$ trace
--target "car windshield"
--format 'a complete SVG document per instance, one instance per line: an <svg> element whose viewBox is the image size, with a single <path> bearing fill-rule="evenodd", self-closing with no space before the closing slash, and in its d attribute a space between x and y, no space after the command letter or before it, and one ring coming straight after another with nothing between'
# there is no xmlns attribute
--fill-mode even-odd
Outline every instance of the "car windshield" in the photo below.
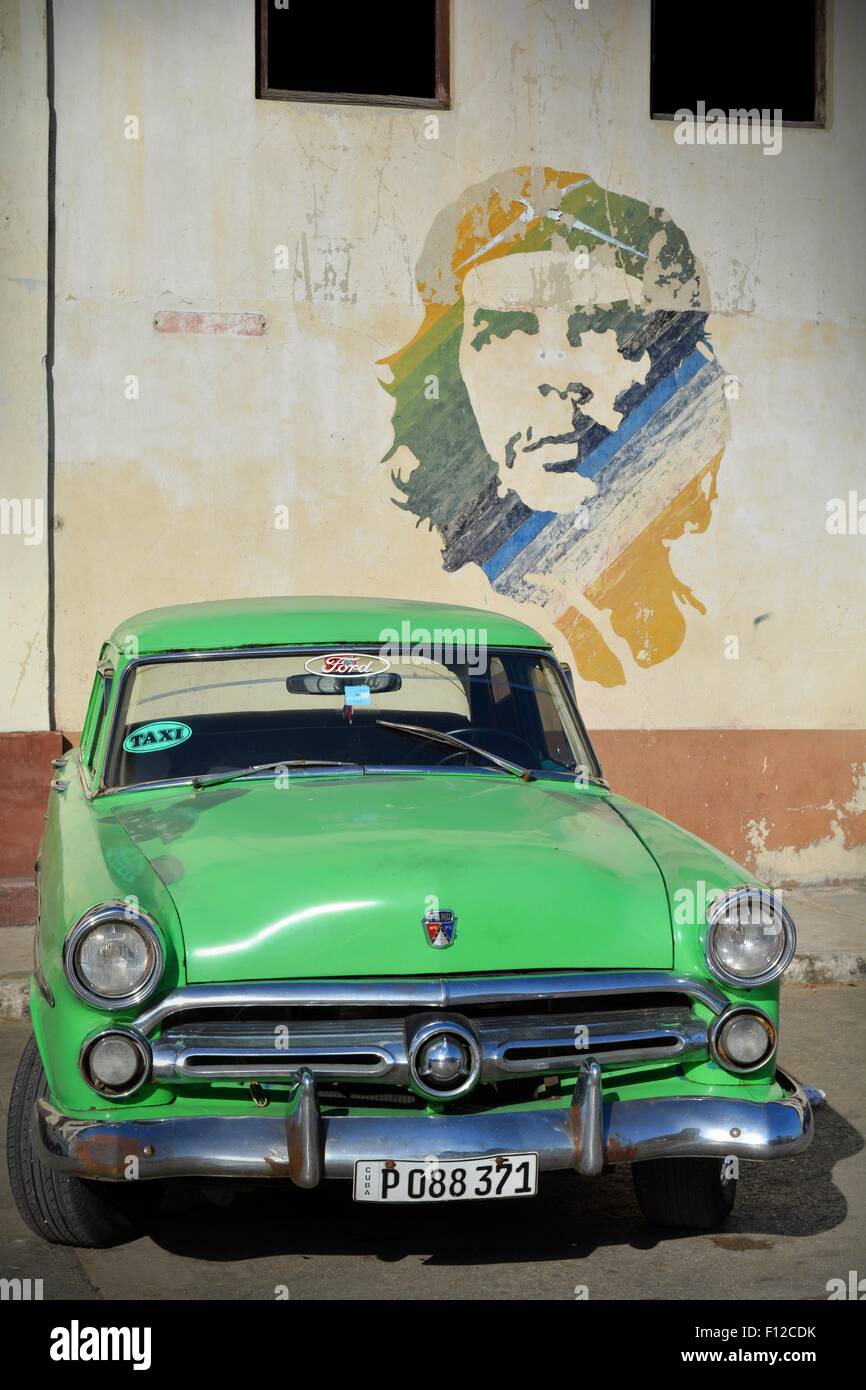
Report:
<svg viewBox="0 0 866 1390"><path fill-rule="evenodd" d="M114 787L219 774L258 765L309 761L387 767L497 770L488 759L422 735L416 727L450 734L535 773L593 775L595 763L557 664L542 652L488 648L473 661L434 660L414 653L386 658L375 649L307 650L301 652L141 662L132 668L125 679L103 785ZM416 725L414 733L388 724Z"/></svg>

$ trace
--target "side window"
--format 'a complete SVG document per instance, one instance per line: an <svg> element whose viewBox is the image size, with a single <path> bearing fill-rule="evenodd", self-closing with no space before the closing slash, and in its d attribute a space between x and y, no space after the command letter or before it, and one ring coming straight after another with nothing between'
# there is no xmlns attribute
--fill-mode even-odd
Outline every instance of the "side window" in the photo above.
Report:
<svg viewBox="0 0 866 1390"><path fill-rule="evenodd" d="M109 700L112 672L109 667L99 667L93 686L81 742L81 753L83 765L87 771L92 772L99 747Z"/></svg>
<svg viewBox="0 0 866 1390"><path fill-rule="evenodd" d="M583 737L567 695L565 684L558 674L553 661L541 660L532 670L531 679L536 695L544 746L550 759L556 764L569 768L575 767L588 771L593 767L592 754Z"/></svg>
<svg viewBox="0 0 866 1390"><path fill-rule="evenodd" d="M89 699L80 741L80 749L82 761L86 765L87 754L90 747L93 730L99 708L103 700L102 691L103 679L100 673L96 674Z"/></svg>
<svg viewBox="0 0 866 1390"><path fill-rule="evenodd" d="M540 663L531 668L530 679L535 692L540 720L543 743L547 757L560 764L567 764L570 758L570 752L563 728L562 707L563 702L561 698L558 705L555 697L556 687L549 678L546 665Z"/></svg>

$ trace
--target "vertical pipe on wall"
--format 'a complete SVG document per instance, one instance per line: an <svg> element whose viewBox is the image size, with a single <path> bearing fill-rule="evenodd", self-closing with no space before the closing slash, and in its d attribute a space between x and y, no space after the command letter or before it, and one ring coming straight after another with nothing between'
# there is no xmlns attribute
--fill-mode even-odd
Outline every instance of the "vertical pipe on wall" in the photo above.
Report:
<svg viewBox="0 0 866 1390"><path fill-rule="evenodd" d="M54 393L55 304L55 245L56 121L54 81L54 19L53 0L46 0L46 91L48 111L47 203L46 340L45 366L46 376L46 534L47 556L47 708L49 729L55 729L55 583L54 516L55 426Z"/></svg>

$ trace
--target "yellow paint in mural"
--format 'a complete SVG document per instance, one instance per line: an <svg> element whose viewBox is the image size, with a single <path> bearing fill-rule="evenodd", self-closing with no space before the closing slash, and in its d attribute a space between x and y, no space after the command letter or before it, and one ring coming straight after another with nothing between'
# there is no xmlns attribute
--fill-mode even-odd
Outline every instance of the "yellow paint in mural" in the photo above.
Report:
<svg viewBox="0 0 866 1390"><path fill-rule="evenodd" d="M711 506L717 495L716 480L722 457L721 449L707 466L617 558L587 590L586 596L598 610L610 613L612 629L628 643L636 663L645 667L667 659L679 650L685 635L686 626L681 604L687 604L704 614L705 607L673 573L668 544L686 533L705 532L711 520ZM580 677L607 687L626 683L621 662L608 647L594 623L571 607L557 619L556 625L567 639Z"/></svg>

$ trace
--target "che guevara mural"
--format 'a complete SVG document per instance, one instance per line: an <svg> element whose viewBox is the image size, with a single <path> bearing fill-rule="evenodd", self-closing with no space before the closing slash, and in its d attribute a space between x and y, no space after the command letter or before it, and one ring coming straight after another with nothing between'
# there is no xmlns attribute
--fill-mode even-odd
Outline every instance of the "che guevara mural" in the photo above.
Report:
<svg viewBox="0 0 866 1390"><path fill-rule="evenodd" d="M624 682L632 662L643 668L670 658L682 646L688 611L705 612L701 599L673 571L668 544L685 533L705 530L710 522L718 472L729 430L723 373L707 337L709 286L684 232L663 209L601 187L586 173L518 167L471 188L435 219L415 274L425 316L416 335L383 361L393 375L384 385L394 398L392 456L407 449L417 462L392 472L397 504L439 535L445 572L477 564L497 593L546 609L567 639L580 677L609 687Z"/></svg>

